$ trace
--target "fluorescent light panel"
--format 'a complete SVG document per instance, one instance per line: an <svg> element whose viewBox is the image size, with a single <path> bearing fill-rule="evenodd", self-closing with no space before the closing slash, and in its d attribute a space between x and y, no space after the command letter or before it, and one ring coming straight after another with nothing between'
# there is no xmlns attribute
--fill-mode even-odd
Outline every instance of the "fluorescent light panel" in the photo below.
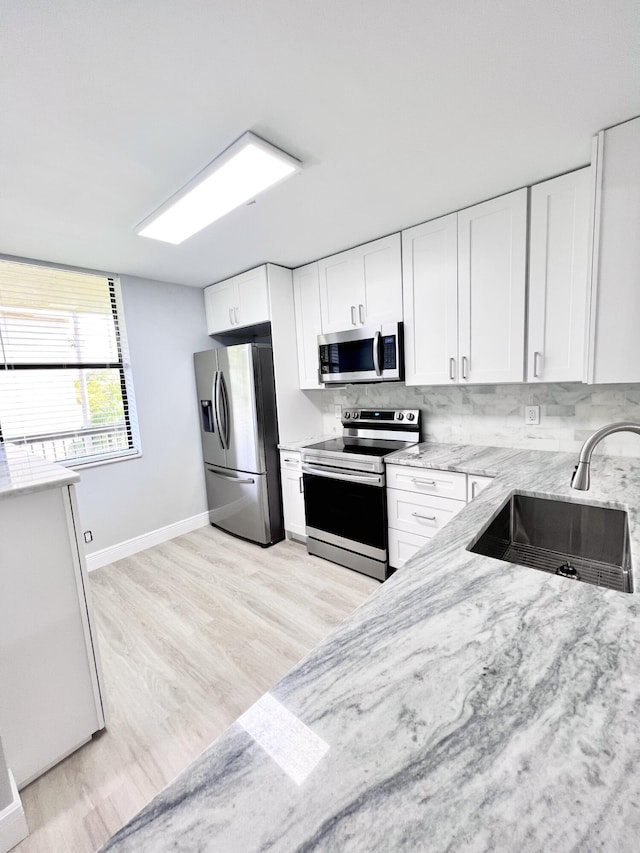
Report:
<svg viewBox="0 0 640 853"><path fill-rule="evenodd" d="M260 193L300 170L301 163L248 131L183 188L136 228L138 235L174 244L178 244L237 207L251 200Z"/></svg>

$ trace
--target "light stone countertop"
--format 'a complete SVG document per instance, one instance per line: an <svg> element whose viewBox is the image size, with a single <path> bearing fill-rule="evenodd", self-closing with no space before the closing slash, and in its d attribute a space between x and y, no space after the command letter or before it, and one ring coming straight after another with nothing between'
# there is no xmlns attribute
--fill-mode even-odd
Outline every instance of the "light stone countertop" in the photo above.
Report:
<svg viewBox="0 0 640 853"><path fill-rule="evenodd" d="M574 454L492 448L464 448L424 445L391 460L497 477L408 563L380 588L105 846L108 851L386 851L616 851L636 851L640 834L640 596L606 590L467 552L466 547L514 490L627 508L636 570L640 565L640 461L624 458L594 456L590 492L573 492L568 484L577 459Z"/></svg>
<svg viewBox="0 0 640 853"><path fill-rule="evenodd" d="M73 470L58 464L49 462L41 457L29 454L22 446L0 443L0 499L62 486L79 482L80 476Z"/></svg>

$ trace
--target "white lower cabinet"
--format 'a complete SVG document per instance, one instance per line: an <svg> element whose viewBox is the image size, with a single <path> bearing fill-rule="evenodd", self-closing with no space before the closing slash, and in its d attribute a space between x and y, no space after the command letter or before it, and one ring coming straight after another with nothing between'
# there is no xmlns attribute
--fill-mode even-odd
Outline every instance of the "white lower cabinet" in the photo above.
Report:
<svg viewBox="0 0 640 853"><path fill-rule="evenodd" d="M389 560L391 568L398 569L409 559L452 518L465 506L467 490L466 474L458 472L442 471L408 466L388 465L386 469L388 522Z"/></svg>
<svg viewBox="0 0 640 853"><path fill-rule="evenodd" d="M303 481L300 452L294 451L280 451L284 523L285 531L296 536L306 538Z"/></svg>
<svg viewBox="0 0 640 853"><path fill-rule="evenodd" d="M400 568L419 550L430 540L426 537L415 534L389 528L388 540L389 556L389 563L392 568Z"/></svg>
<svg viewBox="0 0 640 853"><path fill-rule="evenodd" d="M386 465L388 524L389 562L391 568L396 569L402 568L406 562L490 483L493 477L470 475L464 473L400 465Z"/></svg>
<svg viewBox="0 0 640 853"><path fill-rule="evenodd" d="M73 485L4 497L0 502L0 538L2 554L2 569L0 573L0 726L7 762L19 787L23 787L80 746L104 725L95 630L92 624L90 596L84 559L77 538L79 524Z"/></svg>

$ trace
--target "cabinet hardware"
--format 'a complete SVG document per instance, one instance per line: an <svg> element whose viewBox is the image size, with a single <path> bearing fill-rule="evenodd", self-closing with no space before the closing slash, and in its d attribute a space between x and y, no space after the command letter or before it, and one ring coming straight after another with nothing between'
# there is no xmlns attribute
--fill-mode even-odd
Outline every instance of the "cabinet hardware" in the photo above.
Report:
<svg viewBox="0 0 640 853"><path fill-rule="evenodd" d="M233 314L233 310L230 306L229 311L229 319L232 326L234 323Z"/></svg>
<svg viewBox="0 0 640 853"><path fill-rule="evenodd" d="M355 306L353 304L351 307L351 319L352 325L356 326L355 310Z"/></svg>
<svg viewBox="0 0 640 853"><path fill-rule="evenodd" d="M303 482L303 478L301 475L299 478L299 493L302 494L304 493Z"/></svg>
<svg viewBox="0 0 640 853"><path fill-rule="evenodd" d="M432 480L428 480L415 478L412 478L412 482L417 485L423 485L436 486L436 481Z"/></svg>
<svg viewBox="0 0 640 853"><path fill-rule="evenodd" d="M436 516L428 516L422 515L416 512L412 512L412 516L420 519L432 521L436 521Z"/></svg>
<svg viewBox="0 0 640 853"><path fill-rule="evenodd" d="M361 324L364 324L365 321L364 316L364 305L360 304L359 307L359 319Z"/></svg>
<svg viewBox="0 0 640 853"><path fill-rule="evenodd" d="M289 463L295 463L297 460L289 458L284 458L283 461Z"/></svg>
<svg viewBox="0 0 640 853"><path fill-rule="evenodd" d="M471 497L472 501L476 496L477 494L477 481L471 481Z"/></svg>
<svg viewBox="0 0 640 853"><path fill-rule="evenodd" d="M462 356L462 379L466 380L467 378L467 364L468 360L466 356Z"/></svg>
<svg viewBox="0 0 640 853"><path fill-rule="evenodd" d="M449 360L449 377L451 381L455 381L455 358L451 357Z"/></svg>
<svg viewBox="0 0 640 853"><path fill-rule="evenodd" d="M541 352L535 350L534 355L534 367L533 374L534 378L540 378L540 369L539 369L541 362Z"/></svg>

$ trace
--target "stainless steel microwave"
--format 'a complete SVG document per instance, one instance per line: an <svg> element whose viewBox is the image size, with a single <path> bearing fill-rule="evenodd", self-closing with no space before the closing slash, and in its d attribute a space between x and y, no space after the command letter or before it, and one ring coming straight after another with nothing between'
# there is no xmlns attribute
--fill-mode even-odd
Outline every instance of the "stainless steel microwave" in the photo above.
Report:
<svg viewBox="0 0 640 853"><path fill-rule="evenodd" d="M320 381L326 384L389 381L398 381L404 378L402 323L385 323L378 327L365 327L318 336L319 362Z"/></svg>

